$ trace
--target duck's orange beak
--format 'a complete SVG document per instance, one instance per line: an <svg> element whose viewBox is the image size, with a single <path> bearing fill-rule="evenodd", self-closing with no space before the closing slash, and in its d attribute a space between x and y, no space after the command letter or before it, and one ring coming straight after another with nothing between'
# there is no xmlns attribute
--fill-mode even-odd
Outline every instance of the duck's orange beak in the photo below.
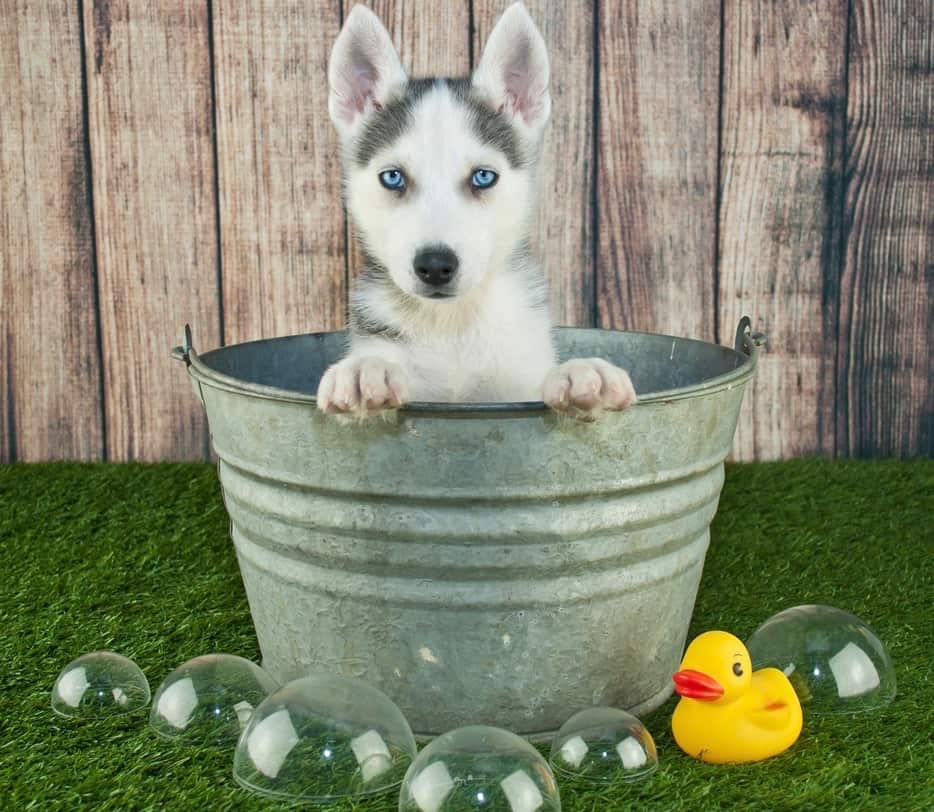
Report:
<svg viewBox="0 0 934 812"><path fill-rule="evenodd" d="M676 672L673 676L673 680L676 692L683 697L706 701L710 701L720 698L724 693L724 688L718 681L706 674L695 670L687 669Z"/></svg>

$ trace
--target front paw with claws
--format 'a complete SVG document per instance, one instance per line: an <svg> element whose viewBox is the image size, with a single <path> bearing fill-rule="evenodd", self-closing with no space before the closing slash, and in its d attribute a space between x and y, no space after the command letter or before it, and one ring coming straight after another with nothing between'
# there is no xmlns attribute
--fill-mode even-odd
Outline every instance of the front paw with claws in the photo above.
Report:
<svg viewBox="0 0 934 812"><path fill-rule="evenodd" d="M405 371L397 364L373 357L349 357L329 367L322 378L317 391L317 406L323 412L361 416L371 415L398 408L408 400L408 381Z"/></svg>
<svg viewBox="0 0 934 812"><path fill-rule="evenodd" d="M600 358L571 359L551 370L546 377L543 388L543 399L547 406L558 412L567 413L584 420L592 420L599 411L620 411L636 403L636 393L627 372Z"/></svg>

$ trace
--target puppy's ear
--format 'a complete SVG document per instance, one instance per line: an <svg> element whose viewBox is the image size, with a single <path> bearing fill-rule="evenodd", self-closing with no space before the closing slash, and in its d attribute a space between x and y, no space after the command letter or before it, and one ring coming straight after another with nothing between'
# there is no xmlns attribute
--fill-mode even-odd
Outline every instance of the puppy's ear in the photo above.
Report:
<svg viewBox="0 0 934 812"><path fill-rule="evenodd" d="M549 60L544 40L522 3L514 3L504 13L490 34L479 65L473 76L473 86L497 109L504 113L529 134L538 135L547 120L550 111L549 78Z"/></svg>
<svg viewBox="0 0 934 812"><path fill-rule="evenodd" d="M354 5L331 51L328 74L330 88L329 103L329 114L342 139L352 138L358 133L364 121L402 91L407 79L388 32L374 13L362 5Z"/></svg>

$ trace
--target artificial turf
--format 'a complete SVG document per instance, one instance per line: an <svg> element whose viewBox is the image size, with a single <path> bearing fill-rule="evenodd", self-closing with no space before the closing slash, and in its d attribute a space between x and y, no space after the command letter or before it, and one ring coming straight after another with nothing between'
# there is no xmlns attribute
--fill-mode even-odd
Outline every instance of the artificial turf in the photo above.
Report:
<svg viewBox="0 0 934 812"><path fill-rule="evenodd" d="M50 688L61 667L80 653L102 649L117 650L139 663L155 688L165 674L190 657L217 650L260 658L213 468L203 464L118 465L23 464L0 467L0 805L5 809L272 809L283 806L247 794L232 781L230 750L186 747L160 740L148 728L144 714L75 724L51 714ZM568 812L639 809L689 810L740 809L934 809L934 682L930 676L934 629L934 460L869 462L802 460L729 466L690 633L722 627L744 638L771 613L795 604L826 603L852 611L871 624L888 647L897 671L898 697L886 708L852 717L807 717L801 738L788 753L752 766L710 766L689 759L675 747L668 727L674 700L644 719L659 748L660 768L647 782L596 789L562 780L562 808ZM334 805L334 810L395 810L395 797Z"/></svg>

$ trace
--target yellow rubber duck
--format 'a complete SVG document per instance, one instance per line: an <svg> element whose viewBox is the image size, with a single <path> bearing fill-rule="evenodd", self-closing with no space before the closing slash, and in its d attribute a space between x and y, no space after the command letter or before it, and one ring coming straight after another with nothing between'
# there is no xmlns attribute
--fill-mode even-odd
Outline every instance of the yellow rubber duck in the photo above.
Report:
<svg viewBox="0 0 934 812"><path fill-rule="evenodd" d="M695 638L686 651L678 672L673 675L675 689L681 697L672 717L672 728L675 740L685 753L704 762L715 763L735 763L759 761L783 752L797 740L802 726L802 711L797 695L785 675L776 668L765 668L753 672L749 653L741 641L733 635L722 631L709 631Z"/></svg>

